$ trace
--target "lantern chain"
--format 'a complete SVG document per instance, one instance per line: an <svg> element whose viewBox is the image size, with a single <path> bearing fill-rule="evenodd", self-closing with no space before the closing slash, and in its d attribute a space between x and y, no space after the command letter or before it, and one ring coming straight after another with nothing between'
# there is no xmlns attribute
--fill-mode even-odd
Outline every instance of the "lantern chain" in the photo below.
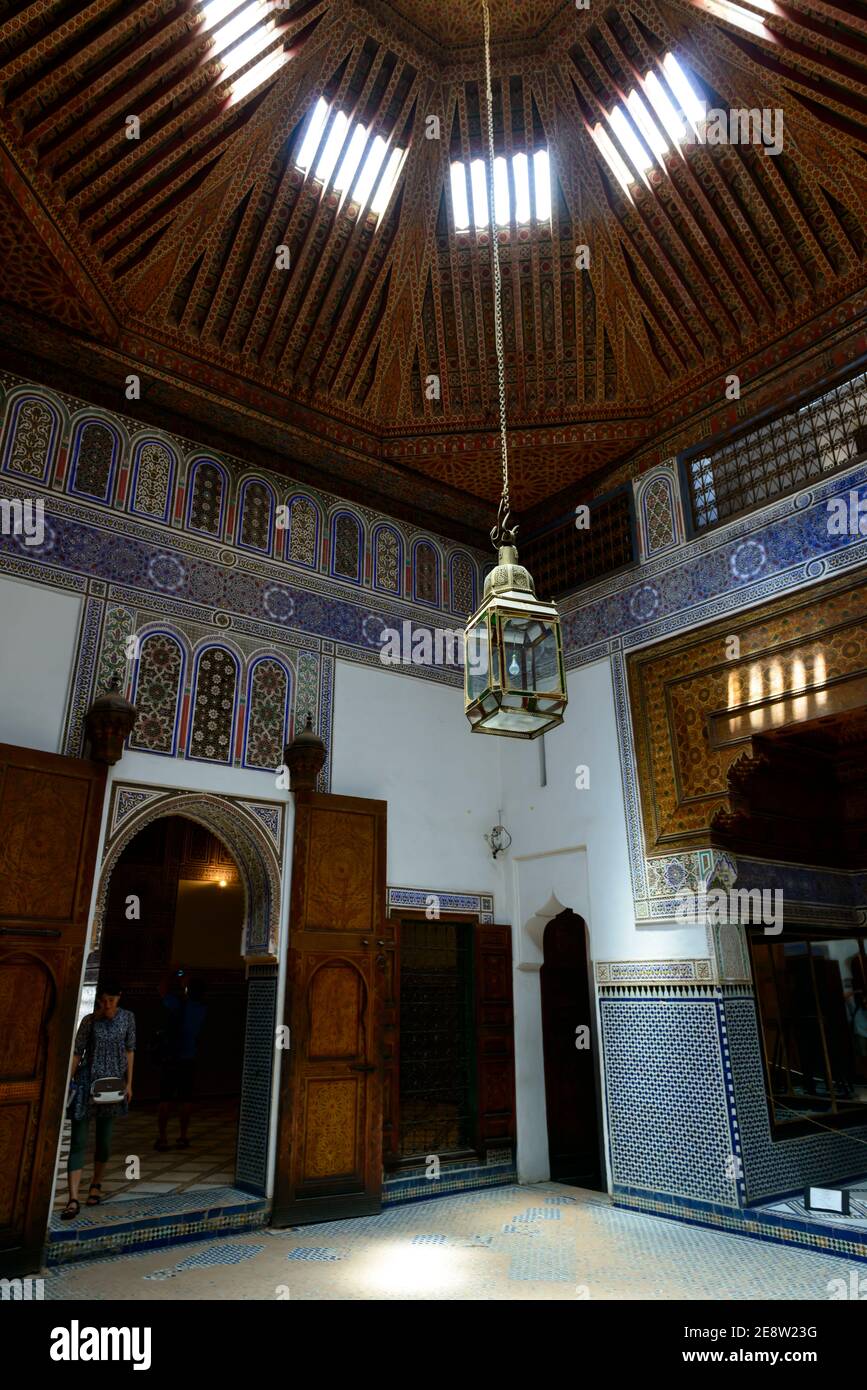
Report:
<svg viewBox="0 0 867 1390"><path fill-rule="evenodd" d="M484 32L488 151L489 160L488 183L489 226L492 257L495 347L497 362L500 434L503 488L496 523L490 534L495 548L505 545L514 545L518 527L511 524L509 490L504 347L501 296L501 279L494 190L494 169L495 157L493 115L493 102L490 55L490 14L488 0L482 0Z"/></svg>

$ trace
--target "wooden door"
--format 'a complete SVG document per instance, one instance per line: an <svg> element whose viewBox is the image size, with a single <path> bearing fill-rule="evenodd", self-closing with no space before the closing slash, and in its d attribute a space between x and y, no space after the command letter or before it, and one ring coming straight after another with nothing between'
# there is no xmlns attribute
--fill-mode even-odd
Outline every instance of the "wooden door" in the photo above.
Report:
<svg viewBox="0 0 867 1390"><path fill-rule="evenodd" d="M378 1212L381 1203L383 1101L382 1019L389 950L393 948L393 926L386 918L386 802L301 791L295 794L296 805L288 977L284 1021L290 1028L289 1049L282 1052L281 1095L274 1225L286 1225Z"/></svg>
<svg viewBox="0 0 867 1390"><path fill-rule="evenodd" d="M512 931L508 925L481 924L475 928L475 973L479 1135L478 1146L483 1160L489 1147L500 1149L515 1138L515 1085L512 968Z"/></svg>
<svg viewBox="0 0 867 1390"><path fill-rule="evenodd" d="M541 987L545 1088L551 1180L601 1191L600 1133L598 1124L596 1059L592 1042L591 1000L585 923L575 914L567 910L546 925L543 941L544 961L541 971ZM585 1025L591 1029L590 1046L579 1049L577 1029Z"/></svg>
<svg viewBox="0 0 867 1390"><path fill-rule="evenodd" d="M39 1270L47 1225L59 1131L62 1121L107 768L86 761L0 744L0 1270L6 1278Z"/></svg>

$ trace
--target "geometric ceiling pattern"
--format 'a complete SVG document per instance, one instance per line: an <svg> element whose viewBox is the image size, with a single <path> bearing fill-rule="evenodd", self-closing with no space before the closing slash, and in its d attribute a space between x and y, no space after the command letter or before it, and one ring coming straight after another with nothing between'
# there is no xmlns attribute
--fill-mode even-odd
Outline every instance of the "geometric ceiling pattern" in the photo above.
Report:
<svg viewBox="0 0 867 1390"><path fill-rule="evenodd" d="M500 489L489 229L454 230L449 166L483 157L484 101L481 91L481 8L465 0L208 0L165 0L70 7L57 0L36 0L0 24L0 136L9 197L0 205L0 239L15 250L0 270L0 296L90 345L89 364L158 365L165 395L188 413L230 418L233 432L273 445L282 432L287 457L377 478L380 491L407 500L415 487L428 508L481 525ZM867 20L859 7L809 0L634 0L579 9L569 0L491 0L495 139L499 155L550 153L551 221L500 228L513 504L525 510L635 454L702 389L723 391L726 373L863 291L867 220ZM756 145L671 145L642 177L624 190L600 151L592 130L651 73L662 75L665 54L674 53L710 106L782 109L785 147L775 158ZM347 117L347 142L356 126L406 155L383 213L359 208L296 165L307 116L322 97ZM575 268L578 246L590 248L587 268Z"/></svg>

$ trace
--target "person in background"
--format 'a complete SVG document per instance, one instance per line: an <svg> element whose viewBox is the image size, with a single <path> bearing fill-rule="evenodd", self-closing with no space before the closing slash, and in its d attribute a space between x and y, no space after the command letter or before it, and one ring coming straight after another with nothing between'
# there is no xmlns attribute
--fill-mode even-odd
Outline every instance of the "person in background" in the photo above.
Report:
<svg viewBox="0 0 867 1390"><path fill-rule="evenodd" d="M168 1015L162 1066L158 1115L158 1138L154 1146L159 1152L169 1149L167 1133L169 1117L174 1103L178 1103L180 1114L180 1135L176 1146L182 1149L190 1147L188 1135L195 1084L195 1063L199 1037L207 1013L204 981L195 977L187 983L185 975L179 973L180 988L163 996L163 1006Z"/></svg>
<svg viewBox="0 0 867 1390"><path fill-rule="evenodd" d="M121 988L115 981L101 982L97 990L95 1011L82 1019L76 1034L71 1071L71 1096L67 1110L71 1123L70 1151L67 1166L69 1199L60 1219L71 1220L80 1213L79 1188L86 1150L89 1121L92 1115L96 1120L94 1171L86 1206L94 1206L100 1203L103 1174L110 1156L113 1127L116 1118L126 1115L132 1098L133 1063L136 1044L135 1018L131 1012L119 1007ZM124 1097L121 1102L99 1104L94 1101L91 1088L100 1078L120 1078L124 1088Z"/></svg>

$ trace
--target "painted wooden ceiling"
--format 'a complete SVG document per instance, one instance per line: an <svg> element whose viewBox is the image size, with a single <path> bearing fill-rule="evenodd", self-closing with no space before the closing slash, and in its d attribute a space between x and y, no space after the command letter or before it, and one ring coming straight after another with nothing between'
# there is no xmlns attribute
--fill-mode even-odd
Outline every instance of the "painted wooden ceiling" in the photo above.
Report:
<svg viewBox="0 0 867 1390"><path fill-rule="evenodd" d="M300 0L291 4L233 2L215 25L213 5L174 0L12 3L0 6L0 133L6 190L0 201L0 294L11 306L5 335L111 381L140 369L153 401L285 456L288 471L304 463L389 498L481 529L500 490L490 254L486 231L454 232L449 164L481 155L480 10L469 0ZM549 147L552 189L551 222L501 231L513 503L525 510L647 451L660 429L724 392L726 374L822 333L840 307L863 293L867 208L867 6L807 0L636 0L584 9L555 0L493 0L495 139L502 154ZM777 158L752 144L673 148L626 193L599 152L591 131L671 51L714 106L782 109L785 147ZM305 119L320 96L407 155L384 213L363 213L296 166ZM590 247L588 270L575 270L578 245ZM275 264L277 246L289 247L289 269ZM440 138L426 138L431 114L439 119Z"/></svg>

